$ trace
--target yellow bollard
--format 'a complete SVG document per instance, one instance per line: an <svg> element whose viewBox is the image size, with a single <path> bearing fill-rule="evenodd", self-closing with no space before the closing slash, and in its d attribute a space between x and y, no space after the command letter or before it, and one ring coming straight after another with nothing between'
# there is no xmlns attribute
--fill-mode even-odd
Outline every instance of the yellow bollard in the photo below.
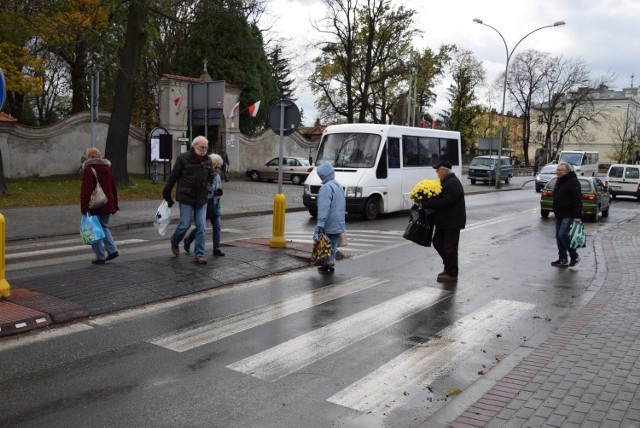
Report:
<svg viewBox="0 0 640 428"><path fill-rule="evenodd" d="M4 216L0 212L0 297L10 297L10 288L8 283L5 278L5 220Z"/></svg>
<svg viewBox="0 0 640 428"><path fill-rule="evenodd" d="M269 242L269 246L273 248L282 248L286 247L286 241L284 235L284 229L286 206L286 199L284 194L276 194L274 198L273 223L272 228L272 236Z"/></svg>

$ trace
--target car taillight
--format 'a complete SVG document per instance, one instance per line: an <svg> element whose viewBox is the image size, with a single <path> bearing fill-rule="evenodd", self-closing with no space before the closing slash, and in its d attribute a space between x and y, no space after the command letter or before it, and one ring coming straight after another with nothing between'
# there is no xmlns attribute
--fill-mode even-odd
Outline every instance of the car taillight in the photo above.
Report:
<svg viewBox="0 0 640 428"><path fill-rule="evenodd" d="M311 173L313 171L313 167L309 167L307 170L308 173Z"/></svg>
<svg viewBox="0 0 640 428"><path fill-rule="evenodd" d="M596 198L596 196L591 194L583 194L582 197L583 200L595 200Z"/></svg>
<svg viewBox="0 0 640 428"><path fill-rule="evenodd" d="M547 196L553 196L553 192L551 191L543 191L542 194L542 196L546 197Z"/></svg>

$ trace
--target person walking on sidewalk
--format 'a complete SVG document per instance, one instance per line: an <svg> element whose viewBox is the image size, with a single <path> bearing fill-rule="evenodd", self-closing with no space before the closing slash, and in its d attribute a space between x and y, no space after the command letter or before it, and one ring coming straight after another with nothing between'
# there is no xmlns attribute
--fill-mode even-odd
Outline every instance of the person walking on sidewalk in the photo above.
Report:
<svg viewBox="0 0 640 428"><path fill-rule="evenodd" d="M552 266L562 267L567 266L574 266L579 263L580 259L576 249L570 247L570 239L569 232L572 223L580 223L582 212L582 196L580 183L575 173L568 163L562 162L556 167L557 180L553 194L553 210L555 218L555 233L558 251L558 260L551 262ZM570 257L570 262L567 258L567 252Z"/></svg>
<svg viewBox="0 0 640 428"><path fill-rule="evenodd" d="M92 248L97 258L91 262L97 265L104 265L106 261L112 260L119 256L117 247L110 232L109 225L110 216L114 214L119 210L116 184L110 168L111 164L109 160L103 158L99 149L93 147L86 150L86 159L82 165L82 181L80 195L80 207L83 215L88 212L93 216L97 216L104 231L104 238L92 244ZM89 211L89 200L96 186L96 180L100 185L107 198L107 204Z"/></svg>
<svg viewBox="0 0 640 428"><path fill-rule="evenodd" d="M163 197L167 202L170 208L175 203L171 195L173 187L177 182L176 195L180 210L180 221L171 239L171 251L175 256L179 256L179 245L191 225L192 219L195 219L196 228L195 233L195 263L200 264L208 263L204 256L205 244L205 229L209 182L212 171L211 157L207 156L208 140L202 136L196 136L192 142L192 146L190 150L179 155L175 162L173 169L163 189Z"/></svg>
<svg viewBox="0 0 640 428"><path fill-rule="evenodd" d="M229 162L229 158L225 148L224 146L220 148L220 155L223 161L222 168L222 172L223 178L225 182L229 182L228 175Z"/></svg>
<svg viewBox="0 0 640 428"><path fill-rule="evenodd" d="M459 270L458 265L458 251L460 232L466 226L466 210L463 186L457 176L451 170L453 165L448 161L442 161L433 166L442 184L442 190L440 196L436 198L430 198L422 201L422 208L434 210L433 215L435 230L432 242L434 247L439 254L444 264L444 271L437 275L437 282L448 283L457 282Z"/></svg>
<svg viewBox="0 0 640 428"><path fill-rule="evenodd" d="M210 220L213 230L213 256L220 257L226 255L220 250L221 230L221 218L220 220L221 211L220 198L223 193L221 182L220 173L223 161L220 155L216 154L210 154L213 168L212 173L212 183L209 191L208 198L206 218ZM192 229L188 236L184 240L184 250L190 254L190 244L194 241L196 234L196 229Z"/></svg>
<svg viewBox="0 0 640 428"><path fill-rule="evenodd" d="M321 271L332 273L335 269L335 265L337 248L340 238L340 234L346 231L345 215L346 207L346 200L342 188L335 180L334 168L329 162L325 162L317 168L317 173L323 183L317 194L317 223L314 232L315 236L325 232L330 239L332 244L332 252L330 257L328 257L326 263L318 268Z"/></svg>

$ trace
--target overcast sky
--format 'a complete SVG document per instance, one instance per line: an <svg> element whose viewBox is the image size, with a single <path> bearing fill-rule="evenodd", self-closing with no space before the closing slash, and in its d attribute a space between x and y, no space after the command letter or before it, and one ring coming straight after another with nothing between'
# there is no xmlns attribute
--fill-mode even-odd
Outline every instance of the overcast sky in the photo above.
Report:
<svg viewBox="0 0 640 428"><path fill-rule="evenodd" d="M591 71L593 80L607 73L615 73L616 79L611 87L616 90L631 86L631 74L635 75L632 86L637 87L640 80L640 67L637 67L640 50L640 32L638 22L640 15L640 0L440 0L393 0L393 4L402 4L418 11L415 19L416 27L424 32L413 41L417 49L428 47L436 52L442 44L455 44L464 49L471 50L476 58L483 62L489 84L504 70L506 55L504 44L498 34L488 27L474 23L473 19L478 18L499 30L506 40L509 50L525 35L536 28L565 20L566 25L539 31L526 38L517 48L514 55L527 49L533 49L570 58L582 58ZM312 125L316 118L315 97L305 80L308 73L302 66L317 54L307 46L322 39L321 35L309 24L326 15L325 3L321 0L269 0L267 12L260 21L263 28L270 26L272 32L289 40L290 51L296 56L296 65L299 69L296 94L298 107L304 109L305 125ZM443 90L450 83L445 81L438 90L438 98L430 113L435 114L448 106Z"/></svg>

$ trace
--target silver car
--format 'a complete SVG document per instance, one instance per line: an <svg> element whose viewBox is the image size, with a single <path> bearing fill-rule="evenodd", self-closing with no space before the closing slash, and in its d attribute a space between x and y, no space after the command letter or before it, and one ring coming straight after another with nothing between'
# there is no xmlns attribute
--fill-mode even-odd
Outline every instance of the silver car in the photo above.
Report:
<svg viewBox="0 0 640 428"><path fill-rule="evenodd" d="M313 168L307 159L295 157L283 157L283 166L282 171L283 177L283 181L290 181L294 184L298 185L303 183ZM279 162L279 158L273 158L265 164L255 165L250 166L246 171L246 176L253 181L258 181L263 180L273 181L278 179Z"/></svg>
<svg viewBox="0 0 640 428"><path fill-rule="evenodd" d="M542 189L551 179L556 178L556 174L557 164L553 163L549 163L551 164L544 165L539 171L535 178L535 188L536 192L540 192Z"/></svg>

